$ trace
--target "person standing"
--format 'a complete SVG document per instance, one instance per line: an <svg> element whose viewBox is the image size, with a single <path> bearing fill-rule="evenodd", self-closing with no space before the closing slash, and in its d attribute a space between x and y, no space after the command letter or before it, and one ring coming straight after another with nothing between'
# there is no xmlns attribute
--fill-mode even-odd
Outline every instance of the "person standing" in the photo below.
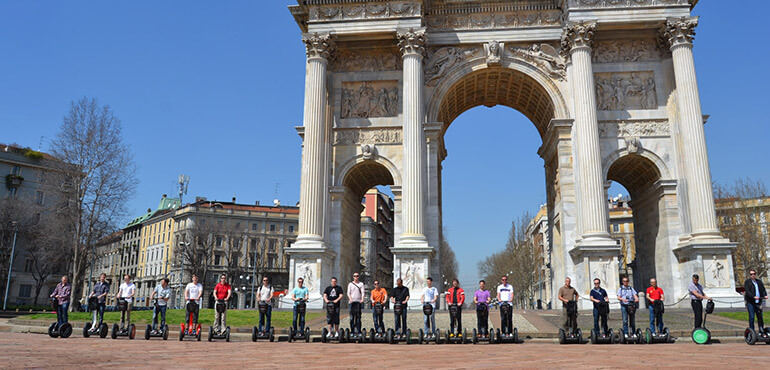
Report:
<svg viewBox="0 0 770 370"><path fill-rule="evenodd" d="M224 301L224 308L221 313L215 309L215 317L214 328L215 332L219 333L223 332L226 327L227 306L232 293L231 285L227 282L226 275L222 273L219 283L215 286L213 294L216 301Z"/></svg>
<svg viewBox="0 0 770 370"><path fill-rule="evenodd" d="M64 275L66 276L62 276L61 281L55 288L50 297L56 299L58 303L57 312L57 328L63 324L68 322L68 313L69 303L71 291L71 285L68 280L68 276Z"/></svg>
<svg viewBox="0 0 770 370"><path fill-rule="evenodd" d="M131 282L131 276L128 274L124 274L124 281L119 287L117 298L119 299L123 298L126 302L126 316L125 314L126 323L131 323L130 317L133 306L133 297L135 293L135 286L133 282Z"/></svg>
<svg viewBox="0 0 770 370"><path fill-rule="evenodd" d="M303 286L304 278L297 278L297 285L292 291L292 299L294 303L293 308L293 319L292 324L294 332L298 332L298 323L299 325L299 332L304 333L305 329L305 311L298 312L297 306L301 303L306 303L308 299L309 292L307 288Z"/></svg>
<svg viewBox="0 0 770 370"><path fill-rule="evenodd" d="M408 287L403 286L403 279L397 278L397 286L393 290L393 297L391 297L391 301L395 304L399 304L401 307L401 311L399 315L394 308L395 330L397 336L405 336L407 328L407 305L410 293Z"/></svg>
<svg viewBox="0 0 770 370"><path fill-rule="evenodd" d="M602 305L608 304L609 300L608 295L605 289L601 288L601 280L597 278L593 279L594 287L590 293L590 299L593 303L593 308L594 330L597 336L600 335L599 320L601 319L602 328L604 336L608 334L608 327L607 320L608 312L604 314Z"/></svg>
<svg viewBox="0 0 770 370"><path fill-rule="evenodd" d="M350 306L349 308L350 320L350 329L354 334L361 335L361 311L362 311L365 294L365 288L364 283L359 281L360 274L357 272L353 274L353 281L348 284L347 293Z"/></svg>
<svg viewBox="0 0 770 370"><path fill-rule="evenodd" d="M622 320L623 322L622 326L624 333L629 333L629 323L630 321L631 332L636 332L635 317L628 312L632 310L635 314L636 305L638 304L638 297L637 292L634 288L629 286L629 281L628 277L622 277L622 285L619 289L617 295L621 305ZM634 307L629 310L629 306L633 305Z"/></svg>
<svg viewBox="0 0 770 370"><path fill-rule="evenodd" d="M196 303L197 307L193 314L193 322L198 324L198 318L199 310L201 302L201 297L203 293L203 288L202 284L198 283L198 276L194 273L191 278L192 282L188 283L185 289L185 301L193 301ZM190 312L186 312L185 322L189 322L189 318Z"/></svg>
<svg viewBox="0 0 770 370"><path fill-rule="evenodd" d="M344 295L344 293L341 287L337 285L337 277L332 277L330 283L332 284L326 288L324 292L323 297L325 304L333 304L334 308L334 313L330 314L327 307L327 324L329 324L329 331L328 336L339 336L339 332L340 302Z"/></svg>
<svg viewBox="0 0 770 370"><path fill-rule="evenodd" d="M573 315L569 315L567 306L570 304L576 304L579 297L577 290L571 286L571 280L568 276L566 279L565 277L565 282L564 286L559 289L558 294L558 298L563 304L563 317L565 321L564 326L565 331L574 333L577 329L577 321L576 317L570 317Z"/></svg>
<svg viewBox="0 0 770 370"><path fill-rule="evenodd" d="M744 291L745 289L744 297L748 313L749 327L753 330L755 329L754 322L755 315L757 318L759 329L764 328L764 324L761 310L762 304L762 299L767 300L768 298L767 292L762 281L756 278L756 270L749 270L749 278L744 283Z"/></svg>
<svg viewBox="0 0 770 370"><path fill-rule="evenodd" d="M379 304L381 309L383 309L388 297L387 290L381 287L379 281L375 280L373 284L374 288L371 293L371 300L373 307L373 324L375 328L375 332L378 334L381 334L385 332L385 328L383 318L383 312L377 313L377 304Z"/></svg>
<svg viewBox="0 0 770 370"><path fill-rule="evenodd" d="M653 334L657 333L655 323L657 322L658 334L662 334L664 325L662 316L664 297L664 293L662 289L657 286L657 280L653 277L650 281L650 287L647 288L646 292L649 305L650 329ZM656 310L655 306L659 306Z"/></svg>
<svg viewBox="0 0 770 370"><path fill-rule="evenodd" d="M462 312L462 308L465 298L465 294L463 289L459 287L459 281L455 277L452 281L452 287L448 289L446 296L447 303L450 307L450 311L452 305L456 306L456 316L451 317L449 337L452 337L456 335L461 338L462 334L462 326L461 322ZM457 330L455 333L455 327Z"/></svg>
<svg viewBox="0 0 770 370"><path fill-rule="evenodd" d="M485 338L489 336L488 329L488 320L489 304L491 301L490 291L485 290L485 280L479 280L479 289L474 294L474 302L477 308L477 325L478 333Z"/></svg>
<svg viewBox="0 0 770 370"><path fill-rule="evenodd" d="M426 279L427 287L423 291L421 298L421 303L425 304L427 303L431 305L432 307L431 315L425 315L424 320L424 331L426 335L431 336L435 332L436 328L435 319L436 305L437 299L439 296L437 288L432 286L433 280L430 276Z"/></svg>
<svg viewBox="0 0 770 370"><path fill-rule="evenodd" d="M97 327L101 325L103 321L103 317L106 306L106 297L108 294L110 288L110 284L106 280L106 273L101 273L99 279L101 280L95 284L91 296L97 297L98 303L98 322Z"/></svg>
<svg viewBox="0 0 770 370"><path fill-rule="evenodd" d="M167 306L168 302L170 298L171 290L168 284L170 279L164 278L161 281L160 285L157 285L151 295L150 299L157 298L157 304L156 311L153 316L152 326L152 330L155 334L160 330L165 327ZM158 314L161 318L160 323L160 327L158 327Z"/></svg>
<svg viewBox="0 0 770 370"><path fill-rule="evenodd" d="M512 303L514 292L512 285L508 284L508 280L507 276L501 276L501 284L497 288L497 301L501 304L507 304L511 307L508 311L500 310L501 318L501 327L503 334L509 336L513 335L512 308L513 307Z"/></svg>
<svg viewBox="0 0 770 370"><path fill-rule="evenodd" d="M265 311L263 314L260 310L259 319L259 324L258 329L260 333L268 332L271 327L272 301L274 293L274 288L269 283L268 277L262 277L262 284L257 291L258 300L257 307L261 304L265 305Z"/></svg>
<svg viewBox="0 0 770 370"><path fill-rule="evenodd" d="M711 300L711 298L706 295L701 284L699 284L699 275L693 273L692 280L688 287L689 294L691 299L691 304L694 314L694 328L699 328L702 326L703 318L703 299Z"/></svg>

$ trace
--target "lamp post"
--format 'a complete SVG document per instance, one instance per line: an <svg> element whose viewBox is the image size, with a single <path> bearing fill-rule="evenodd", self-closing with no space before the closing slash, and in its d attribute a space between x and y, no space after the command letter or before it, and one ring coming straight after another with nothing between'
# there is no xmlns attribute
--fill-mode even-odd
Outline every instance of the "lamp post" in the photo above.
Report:
<svg viewBox="0 0 770 370"><path fill-rule="evenodd" d="M184 266L185 255L186 249L192 244L186 241L186 237L184 235L185 241L179 241L179 246L183 248L181 255L181 266L179 278L179 287L178 291L179 297L179 302L182 302L184 296L181 289L183 284Z"/></svg>
<svg viewBox="0 0 770 370"><path fill-rule="evenodd" d="M254 253L254 254L252 266L251 289L251 302L250 307L254 308L255 302L255 289L256 273L257 251L256 245L255 244Z"/></svg>
<svg viewBox="0 0 770 370"><path fill-rule="evenodd" d="M15 246L17 237L18 229L18 223L12 220L11 225L14 229L14 235L12 245L9 268L6 285L4 301L3 306L3 310L5 311L7 306L8 292L9 294L11 275L12 269L15 250Z"/></svg>

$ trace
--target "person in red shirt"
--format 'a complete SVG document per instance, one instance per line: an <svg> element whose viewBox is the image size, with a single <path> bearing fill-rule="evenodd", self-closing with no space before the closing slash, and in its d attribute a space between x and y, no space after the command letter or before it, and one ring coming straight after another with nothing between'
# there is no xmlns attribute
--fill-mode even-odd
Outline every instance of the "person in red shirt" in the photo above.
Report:
<svg viewBox="0 0 770 370"><path fill-rule="evenodd" d="M664 326L662 316L662 310L664 299L664 293L662 289L657 286L657 282L655 278L651 278L650 281L650 287L647 288L646 292L648 303L650 322L650 330L654 335L656 332L655 324L657 320L658 334L662 334ZM659 306L656 311L655 306Z"/></svg>
<svg viewBox="0 0 770 370"><path fill-rule="evenodd" d="M465 300L465 294L463 289L459 287L459 282L456 278L452 280L452 287L446 292L446 300L449 307L450 305L450 311L452 305L456 305L457 312L455 316L451 317L450 330L450 337L455 337L455 327L457 328L456 335L458 336L462 336L461 314L463 305Z"/></svg>
<svg viewBox="0 0 770 370"><path fill-rule="evenodd" d="M232 292L232 288L227 282L226 275L222 273L219 283L215 287L213 292L215 300L220 301L224 301L224 310L220 313L215 308L215 319L214 328L215 332L220 333L226 328L226 322L227 304L231 296ZM214 304L220 304L218 302Z"/></svg>

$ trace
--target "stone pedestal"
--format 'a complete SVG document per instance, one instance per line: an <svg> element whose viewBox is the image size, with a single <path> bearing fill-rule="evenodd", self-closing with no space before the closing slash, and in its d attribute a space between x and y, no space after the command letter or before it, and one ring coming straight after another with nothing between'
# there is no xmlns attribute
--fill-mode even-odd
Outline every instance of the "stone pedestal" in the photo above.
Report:
<svg viewBox="0 0 770 370"><path fill-rule="evenodd" d="M296 244L285 252L290 255L289 278L289 296L284 299L278 306L284 308L288 308L292 307L291 298L291 292L297 285L297 278L304 278L304 286L308 288L309 294L308 308L323 308L323 302L322 295L324 290L330 283L336 255L335 252L327 248L305 248L297 247Z"/></svg>
<svg viewBox="0 0 770 370"><path fill-rule="evenodd" d="M421 306L420 297L427 284L425 279L429 276L430 264L433 254L433 248L405 247L395 247L390 249L393 253L394 263L394 281L393 286L396 286L396 280L400 277L403 281L403 285L409 288L410 292L410 296L409 305L410 309L417 309Z"/></svg>

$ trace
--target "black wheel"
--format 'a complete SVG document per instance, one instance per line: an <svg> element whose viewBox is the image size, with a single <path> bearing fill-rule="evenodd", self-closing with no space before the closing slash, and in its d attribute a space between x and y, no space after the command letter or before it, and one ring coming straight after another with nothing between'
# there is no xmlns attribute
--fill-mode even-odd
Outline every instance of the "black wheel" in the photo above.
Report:
<svg viewBox="0 0 770 370"><path fill-rule="evenodd" d="M83 328L83 336L84 338L88 338L90 335L89 331L91 327L91 323L90 322L86 322Z"/></svg>
<svg viewBox="0 0 770 370"><path fill-rule="evenodd" d="M252 334L251 339L252 337L252 342L256 342L257 340L257 332L258 330L256 326L254 326L252 330Z"/></svg>
<svg viewBox="0 0 770 370"><path fill-rule="evenodd" d="M63 323L59 329L59 333L61 338L67 338L72 335L73 329L72 325L68 323Z"/></svg>
<svg viewBox="0 0 770 370"><path fill-rule="evenodd" d="M367 330L364 328L361 333L361 338L359 342L360 343L367 343Z"/></svg>
<svg viewBox="0 0 770 370"><path fill-rule="evenodd" d="M471 341L468 336L467 333L467 329L464 329L462 334L463 336L462 341L461 339L461 344L466 344L471 343Z"/></svg>
<svg viewBox="0 0 770 370"><path fill-rule="evenodd" d="M500 328L496 329L496 338L498 343L502 343L502 335L500 329L498 329ZM494 332L493 334L490 335L494 335Z"/></svg>
<svg viewBox="0 0 770 370"><path fill-rule="evenodd" d="M576 332L578 344L582 344L582 342L583 338L581 329L578 328Z"/></svg>
<svg viewBox="0 0 770 370"><path fill-rule="evenodd" d="M167 340L168 339L168 335L169 329L168 325L164 325L163 328L163 337L162 335L163 340Z"/></svg>
<svg viewBox="0 0 770 370"><path fill-rule="evenodd" d="M129 329L129 339L133 340L135 337L136 331L136 327L134 324L130 324Z"/></svg>
<svg viewBox="0 0 770 370"><path fill-rule="evenodd" d="M450 337L450 333L449 329L446 333L445 338L445 343L450 344L451 344Z"/></svg>
<svg viewBox="0 0 770 370"><path fill-rule="evenodd" d="M226 329L225 336L225 340L226 342L230 342L230 327L227 327Z"/></svg>
<svg viewBox="0 0 770 370"><path fill-rule="evenodd" d="M48 331L48 333L51 338L55 338L58 337L58 333L55 332L56 327L57 323L53 323L49 326Z"/></svg>
<svg viewBox="0 0 770 370"><path fill-rule="evenodd" d="M514 343L518 343L519 339L518 334L518 329L514 327L513 334Z"/></svg>
<svg viewBox="0 0 770 370"><path fill-rule="evenodd" d="M411 329L407 329L406 332L406 343L407 345L411 344L411 342L412 334Z"/></svg>
<svg viewBox="0 0 770 370"><path fill-rule="evenodd" d="M477 330L474 328L472 331L472 337L473 335L472 342L473 344L477 344L478 342Z"/></svg>
<svg viewBox="0 0 770 370"><path fill-rule="evenodd" d="M118 325L116 322L113 326L111 334L111 338L116 340L118 332L120 330Z"/></svg>
<svg viewBox="0 0 770 370"><path fill-rule="evenodd" d="M566 334L564 330L565 329L560 328L559 331L558 336L559 334L559 343L561 344L565 344L566 340Z"/></svg>
<svg viewBox="0 0 770 370"><path fill-rule="evenodd" d="M295 335L293 327L290 327L288 330L288 342L290 343L294 339L294 335ZM256 339L253 340L256 341Z"/></svg>
<svg viewBox="0 0 770 370"><path fill-rule="evenodd" d="M749 328L747 328L744 333L745 342L749 345L753 345L757 342L758 337L755 331Z"/></svg>
<svg viewBox="0 0 770 370"><path fill-rule="evenodd" d="M209 326L208 341L211 342L213 338L214 331L213 330L213 326Z"/></svg>
<svg viewBox="0 0 770 370"><path fill-rule="evenodd" d="M419 329L418 334L418 344L423 344L424 342L424 333L422 329Z"/></svg>
<svg viewBox="0 0 770 370"><path fill-rule="evenodd" d="M108 325L105 323L100 324L99 333L100 338L104 338L107 336L108 332Z"/></svg>
<svg viewBox="0 0 770 370"><path fill-rule="evenodd" d="M440 329L436 329L434 332L434 334L433 341L437 344L442 344L441 339L441 333Z"/></svg>
<svg viewBox="0 0 770 370"><path fill-rule="evenodd" d="M309 343L310 341L310 329L309 327L305 329L305 339L306 343Z"/></svg>
<svg viewBox="0 0 770 370"><path fill-rule="evenodd" d="M595 329L591 329L590 334L590 340L591 344L596 344L596 334L594 330Z"/></svg>
<svg viewBox="0 0 770 370"><path fill-rule="evenodd" d="M147 324L145 330L145 339L148 340L150 339L150 333L152 329L151 325Z"/></svg>
<svg viewBox="0 0 770 370"><path fill-rule="evenodd" d="M344 332L344 342L346 343L350 343L350 329L345 329ZM341 334L340 339L342 339L342 335ZM343 331L341 330L340 330L341 332Z"/></svg>
<svg viewBox="0 0 770 370"><path fill-rule="evenodd" d="M663 333L665 337L665 343L670 343L671 339L671 337L669 329L666 326L663 331Z"/></svg>
<svg viewBox="0 0 770 370"><path fill-rule="evenodd" d="M185 333L184 326L182 326L181 330L180 328L179 341L182 341L184 339Z"/></svg>
<svg viewBox="0 0 770 370"><path fill-rule="evenodd" d="M390 328L387 332L386 337L388 343L390 344L394 344L394 331L391 329Z"/></svg>
<svg viewBox="0 0 770 370"><path fill-rule="evenodd" d="M641 329L637 329L636 332L636 343L638 344L642 344L643 342L643 337Z"/></svg>
<svg viewBox="0 0 770 370"><path fill-rule="evenodd" d="M375 343L375 329L370 329L369 334L369 342L371 343Z"/></svg>
<svg viewBox="0 0 770 370"><path fill-rule="evenodd" d="M322 337L321 339L322 343L326 343L327 341L327 336L329 333L328 329L324 327L322 330Z"/></svg>
<svg viewBox="0 0 770 370"><path fill-rule="evenodd" d="M626 334L623 329L619 329L619 340L621 344L625 344L626 342Z"/></svg>
<svg viewBox="0 0 770 370"><path fill-rule="evenodd" d="M269 334L269 340L270 342L274 342L275 336L275 331L274 327L270 327Z"/></svg>

